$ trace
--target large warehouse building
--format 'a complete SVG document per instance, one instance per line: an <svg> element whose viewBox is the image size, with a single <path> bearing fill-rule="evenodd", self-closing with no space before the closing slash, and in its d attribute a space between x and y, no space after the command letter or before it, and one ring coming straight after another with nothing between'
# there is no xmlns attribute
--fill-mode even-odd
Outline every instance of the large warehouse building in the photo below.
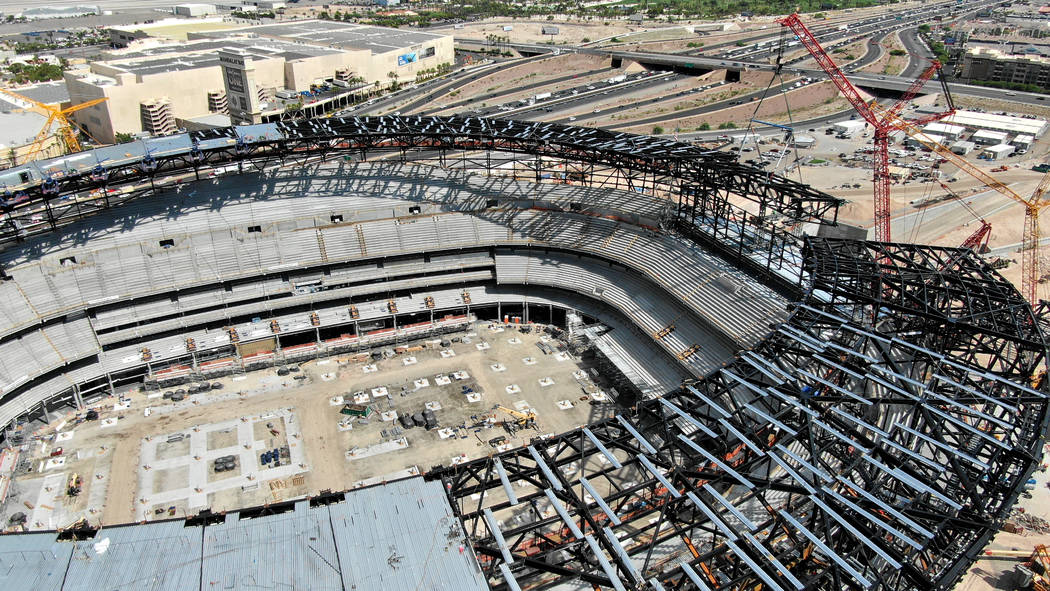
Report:
<svg viewBox="0 0 1050 591"><path fill-rule="evenodd" d="M300 589L343 591L576 589L673 591L924 591L954 588L1016 506L1039 506L1020 498L1043 457L1050 406L1047 395L1048 304L1033 305L972 249L832 238L842 200L720 153L663 138L547 123L464 117L378 116L285 121L175 134L34 163L0 173L18 195L0 226L0 495L0 520L18 532L0 538L0 588L63 591L105 589L197 590Z"/></svg>
<svg viewBox="0 0 1050 591"><path fill-rule="evenodd" d="M117 133L148 133L161 136L180 128L179 121L228 112L239 122L256 123L281 116L287 105L279 96L312 90L310 86L333 81L354 81L357 89L388 85L395 80L411 81L419 71L455 61L451 36L323 21L308 21L300 23L252 27L234 30L191 33L188 43L150 42L110 53L105 60L91 63L87 71L67 72L65 81L74 104L106 96L110 100L75 114L74 118L89 134L103 142L114 142ZM344 94L352 91L348 84Z"/></svg>

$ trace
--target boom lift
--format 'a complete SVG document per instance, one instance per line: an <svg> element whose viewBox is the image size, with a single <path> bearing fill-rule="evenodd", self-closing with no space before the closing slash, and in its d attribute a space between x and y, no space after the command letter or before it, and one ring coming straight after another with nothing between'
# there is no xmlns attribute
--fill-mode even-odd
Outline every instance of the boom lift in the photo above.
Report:
<svg viewBox="0 0 1050 591"><path fill-rule="evenodd" d="M536 415L533 411L523 412L500 405L496 408L505 412L516 418L515 424L520 428L529 428L535 426Z"/></svg>
<svg viewBox="0 0 1050 591"><path fill-rule="evenodd" d="M802 22L797 12L777 22L791 29L835 85L862 118L874 128L873 178L874 186L874 220L876 241L890 242L890 209L889 196L890 192L889 159L889 135L895 128L893 124L897 115L917 94L934 75L938 75L947 104L947 111L929 115L917 121L919 125L935 121L954 114L955 108L945 79L941 71L941 63L935 60L931 64L894 105L880 118L864 99L860 93L820 45L816 38Z"/></svg>

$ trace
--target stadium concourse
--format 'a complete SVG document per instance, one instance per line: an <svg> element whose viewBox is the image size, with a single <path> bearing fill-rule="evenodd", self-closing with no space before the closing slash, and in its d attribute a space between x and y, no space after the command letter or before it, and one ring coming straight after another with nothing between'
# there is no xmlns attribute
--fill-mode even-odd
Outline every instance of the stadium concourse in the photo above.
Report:
<svg viewBox="0 0 1050 591"><path fill-rule="evenodd" d="M0 582L13 588L66 589L109 587L165 589L275 587L339 589L383 588L518 589L539 587L633 589L932 589L952 586L994 534L1039 462L1047 425L1045 308L1031 306L972 251L805 236L800 230L833 227L839 201L812 189L669 140L546 124L449 118L378 118L289 122L174 136L9 171L0 286L0 416L9 448L33 444L33 433L61 412L86 410L114 392L182 383L449 334L477 317L561 323L578 314L596 321L584 330L618 375L616 416L466 463L433 467L421 476L292 502L141 525L110 524L0 537Z"/></svg>

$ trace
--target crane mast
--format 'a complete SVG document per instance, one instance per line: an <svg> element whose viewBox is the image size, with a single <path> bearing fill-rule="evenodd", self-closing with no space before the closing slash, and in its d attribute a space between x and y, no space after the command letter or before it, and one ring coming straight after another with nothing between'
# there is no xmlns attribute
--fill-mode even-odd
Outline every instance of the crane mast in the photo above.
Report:
<svg viewBox="0 0 1050 591"><path fill-rule="evenodd" d="M874 133L873 144L874 224L876 241L887 242L891 241L890 213L889 136L894 129L886 117L880 118L857 89L822 47L817 39L804 24L797 13L777 21L783 26L790 28L850 104L865 121L873 127ZM895 116L921 90L928 80L941 71L941 63L934 61L918 79L914 81L899 101L890 108L890 113ZM940 79L948 106L947 111L926 117L923 122L931 122L953 114L955 110L945 81L942 75Z"/></svg>

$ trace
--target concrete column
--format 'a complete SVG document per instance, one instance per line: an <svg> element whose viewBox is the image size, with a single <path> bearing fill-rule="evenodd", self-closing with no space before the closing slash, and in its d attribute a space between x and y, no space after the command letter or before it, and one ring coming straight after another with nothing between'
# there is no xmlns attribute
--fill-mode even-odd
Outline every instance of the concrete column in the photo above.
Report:
<svg viewBox="0 0 1050 591"><path fill-rule="evenodd" d="M78 411L83 409L84 407L83 399L80 393L80 389L78 384L74 384L72 389L75 403Z"/></svg>

